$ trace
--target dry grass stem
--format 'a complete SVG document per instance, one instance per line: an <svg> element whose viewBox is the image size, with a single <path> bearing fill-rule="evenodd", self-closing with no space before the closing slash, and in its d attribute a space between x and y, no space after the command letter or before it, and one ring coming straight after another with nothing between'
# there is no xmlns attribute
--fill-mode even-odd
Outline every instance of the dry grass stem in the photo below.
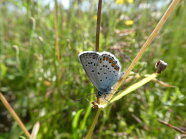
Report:
<svg viewBox="0 0 186 139"><path fill-rule="evenodd" d="M127 70L120 81L118 81L114 87L114 90L118 90L119 87L123 84L125 80L128 76L129 74L132 70L136 64L142 56L143 55L145 51L155 38L158 34L160 30L164 24L167 20L168 18L172 13L176 6L179 2L181 0L173 0L171 4L170 4L168 8L161 19L160 20L156 27L155 28L146 41L136 56L133 60L131 64L128 68ZM112 91L112 93L115 93L115 91Z"/></svg>
<svg viewBox="0 0 186 139"><path fill-rule="evenodd" d="M100 32L101 18L101 14L102 4L102 0L99 0L98 6L97 17L97 21L96 34L96 51L99 51L99 42Z"/></svg>
<svg viewBox="0 0 186 139"><path fill-rule="evenodd" d="M147 77L132 85L123 91L118 95L111 100L111 103L113 103L113 102L118 100L124 96L135 90L149 82L154 79L156 79L156 77L160 74L156 73L154 73L152 74Z"/></svg>
<svg viewBox="0 0 186 139"><path fill-rule="evenodd" d="M99 51L99 43L100 31L101 17L102 2L102 0L99 0L97 14L97 20L96 35L96 44L95 48L96 46L96 51ZM96 115L95 116L92 124L88 131L87 135L86 135L85 139L89 139L91 138L95 127L99 116L101 111L102 110L98 108L96 112ZM99 104L100 103L100 99L98 97L96 102Z"/></svg>
<svg viewBox="0 0 186 139"><path fill-rule="evenodd" d="M183 130L175 126L173 126L173 125L162 120L159 120L160 123L165 125L179 132L180 133L185 134L186 136L186 131Z"/></svg>
<svg viewBox="0 0 186 139"><path fill-rule="evenodd" d="M168 18L172 13L176 6L179 2L181 0L173 0L171 4L170 4L168 8L153 31L148 38L140 50L137 55L133 60L131 64L128 68L127 70L120 81L118 81L114 87L114 88L111 92L111 94L114 94L118 89L124 82L136 64L142 56L143 55L145 51L155 38L158 34L160 30L164 24L167 20ZM95 117L93 122L90 128L86 137L84 138L88 139L91 138L92 134L96 124L98 118L100 113L101 109L98 109L98 110ZM96 38L96 49L96 50L98 49L99 51L99 47L97 47L98 46L97 43L99 43L99 39L98 38L98 42ZM118 98L115 98L111 101L113 102L117 100L118 100ZM97 30L100 29L100 26L97 26ZM154 74L155 77L159 74L155 73ZM120 99L122 97L121 95L119 99ZM101 0L99 0L100 3ZM112 98L111 96L110 100ZM122 95L124 94L123 92ZM98 6L99 8L99 5ZM99 11L98 12L99 14ZM154 77L153 78L154 80Z"/></svg>
<svg viewBox="0 0 186 139"><path fill-rule="evenodd" d="M4 94L0 93L0 99L4 105L11 115L15 120L23 131L28 138L30 138L31 135L30 134L23 123L18 116L14 110L3 95Z"/></svg>
<svg viewBox="0 0 186 139"><path fill-rule="evenodd" d="M37 121L33 128L30 138L31 139L37 139L37 135L40 127L40 123L38 122Z"/></svg>
<svg viewBox="0 0 186 139"><path fill-rule="evenodd" d="M93 122L85 138L86 139L90 139L92 136L93 131L95 127L99 116L101 111L101 109L97 109L96 114L94 118Z"/></svg>

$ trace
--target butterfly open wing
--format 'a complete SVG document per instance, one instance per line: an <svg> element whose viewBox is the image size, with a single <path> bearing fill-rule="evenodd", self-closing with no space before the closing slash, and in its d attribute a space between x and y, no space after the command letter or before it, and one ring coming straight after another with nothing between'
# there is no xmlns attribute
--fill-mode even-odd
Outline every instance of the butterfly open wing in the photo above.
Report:
<svg viewBox="0 0 186 139"><path fill-rule="evenodd" d="M90 51L86 51L81 53L80 52L79 57L80 61L83 66L84 69L89 78L94 85L99 91L100 89L100 85L97 78L97 60L99 56L99 53L98 52Z"/></svg>

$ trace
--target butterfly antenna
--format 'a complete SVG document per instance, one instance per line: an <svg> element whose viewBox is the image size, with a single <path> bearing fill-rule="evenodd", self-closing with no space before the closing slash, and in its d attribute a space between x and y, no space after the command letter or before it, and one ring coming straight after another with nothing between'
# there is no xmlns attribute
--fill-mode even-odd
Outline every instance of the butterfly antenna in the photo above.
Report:
<svg viewBox="0 0 186 139"><path fill-rule="evenodd" d="M82 99L78 99L74 101L81 101L85 99L87 101L89 100L85 97L80 98Z"/></svg>
<svg viewBox="0 0 186 139"><path fill-rule="evenodd" d="M76 100L74 101L80 101L84 99L88 101L89 102L89 100L87 99L88 98L86 97L96 93L88 93L90 94L86 94L88 95L86 96Z"/></svg>

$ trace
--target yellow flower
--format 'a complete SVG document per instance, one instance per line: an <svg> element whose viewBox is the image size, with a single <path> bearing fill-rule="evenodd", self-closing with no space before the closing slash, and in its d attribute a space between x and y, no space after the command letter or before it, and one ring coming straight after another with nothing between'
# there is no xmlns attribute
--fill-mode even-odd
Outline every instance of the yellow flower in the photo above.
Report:
<svg viewBox="0 0 186 139"><path fill-rule="evenodd" d="M125 2L125 0L116 0L116 4L124 4Z"/></svg>
<svg viewBox="0 0 186 139"><path fill-rule="evenodd" d="M123 22L125 23L125 24L129 26L134 24L134 21L132 20L127 20Z"/></svg>
<svg viewBox="0 0 186 139"><path fill-rule="evenodd" d="M134 3L134 0L127 0L128 3Z"/></svg>

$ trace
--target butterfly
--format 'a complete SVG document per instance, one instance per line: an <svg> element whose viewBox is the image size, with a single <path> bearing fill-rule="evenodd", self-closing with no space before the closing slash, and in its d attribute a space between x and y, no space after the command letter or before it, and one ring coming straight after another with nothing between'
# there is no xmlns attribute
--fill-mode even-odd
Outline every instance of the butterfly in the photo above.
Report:
<svg viewBox="0 0 186 139"><path fill-rule="evenodd" d="M97 97L102 97L102 96L110 93L111 92L111 88L120 78L123 74L123 72L121 72L121 66L119 60L112 54L108 52L104 52L88 51L84 51L79 54L79 58L82 65L86 73L91 81L97 89L98 90L97 95Z"/></svg>

